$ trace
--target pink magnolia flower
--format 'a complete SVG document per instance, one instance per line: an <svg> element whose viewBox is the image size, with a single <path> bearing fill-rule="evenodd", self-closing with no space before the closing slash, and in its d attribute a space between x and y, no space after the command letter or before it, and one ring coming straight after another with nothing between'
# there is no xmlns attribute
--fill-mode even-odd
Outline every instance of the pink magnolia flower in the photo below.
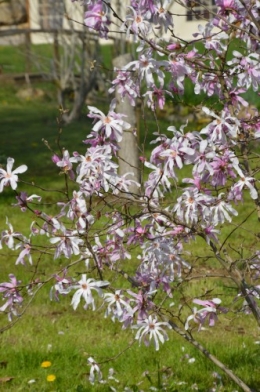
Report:
<svg viewBox="0 0 260 392"><path fill-rule="evenodd" d="M185 62L184 58L175 53L171 53L169 57L168 66L168 70L171 74L172 81L171 86L174 92L179 92L177 93L183 94L184 90L184 81L186 76L191 74L191 69L187 63Z"/></svg>
<svg viewBox="0 0 260 392"><path fill-rule="evenodd" d="M61 168L62 171L66 174L68 174L71 180L74 180L75 176L75 175L72 169L72 162L76 162L76 158L72 157L71 159L68 150L63 150L63 157L57 161L57 157L55 160L56 165Z"/></svg>
<svg viewBox="0 0 260 392"><path fill-rule="evenodd" d="M249 189L251 198L255 200L258 198L258 193L256 189L253 184L255 180L254 179L253 177L249 177L245 176L239 166L235 166L235 168L237 172L240 177L240 180L235 184L233 188L238 188L241 192L243 188L246 187Z"/></svg>
<svg viewBox="0 0 260 392"><path fill-rule="evenodd" d="M216 229L215 229L213 225L208 225L204 227L204 225L202 226L205 234L205 238L207 243L210 244L210 241L217 242L218 242L218 236L220 233L220 231Z"/></svg>
<svg viewBox="0 0 260 392"><path fill-rule="evenodd" d="M151 233L151 226L150 224L146 225L143 227L141 224L140 220L136 219L135 222L135 227L130 227L128 230L129 233L131 233L128 238L127 245L134 244L143 244L144 240L148 238L149 239L153 239L154 237Z"/></svg>
<svg viewBox="0 0 260 392"><path fill-rule="evenodd" d="M0 284L0 293L3 293L3 299L6 300L5 304L1 307L0 308L0 312L4 312L5 311L9 308L8 314L8 318L10 322L11 321L13 315L17 316L17 306L21 305L23 299L19 292L18 286L19 286L21 282L17 280L15 276L13 274L9 274L10 282L4 282Z"/></svg>
<svg viewBox="0 0 260 392"><path fill-rule="evenodd" d="M17 259L15 265L20 264L25 265L25 257L27 257L29 262L32 266L32 263L33 265L31 251L32 247L30 241L31 240L24 239L24 241L17 244L15 250L20 249L20 253Z"/></svg>
<svg viewBox="0 0 260 392"><path fill-rule="evenodd" d="M173 28L173 20L172 16L168 11L168 10L171 6L171 1L169 0L164 0L163 4L160 4L161 2L157 5L155 5L154 22L160 26L158 27L163 27L165 32L166 33L169 27Z"/></svg>
<svg viewBox="0 0 260 392"><path fill-rule="evenodd" d="M204 306L203 308L198 310L194 306L193 313L193 314L188 317L185 324L185 329L188 330L189 328L189 323L192 319L194 322L199 324L199 331L201 330L202 326L208 317L209 321L209 325L210 327L214 326L216 321L217 321L217 310L219 310L226 313L228 311L226 308L220 307L219 306L221 302L222 301L218 298L214 298L211 300L203 300L195 299L194 298L193 303L198 304Z"/></svg>
<svg viewBox="0 0 260 392"><path fill-rule="evenodd" d="M218 143L222 145L225 145L227 141L227 138L236 139L239 132L240 123L239 119L232 116L226 109L221 112L221 117L217 115L212 111L206 107L201 108L208 116L211 116L216 119L214 120L199 132L202 134L206 134L210 141L214 143Z"/></svg>
<svg viewBox="0 0 260 392"><path fill-rule="evenodd" d="M44 222L39 232L41 235L45 235L49 236L49 234L55 234L59 229L64 230L65 230L64 226L59 222L59 218L63 215L62 214L58 215L55 217L48 215L44 212L36 212L36 215L40 216ZM34 234L38 234L37 231L32 230L33 235Z"/></svg>
<svg viewBox="0 0 260 392"><path fill-rule="evenodd" d="M157 107L158 106L161 111L164 107L165 103L165 93L173 97L173 96L170 91L165 90L160 87L160 88L155 87L157 86L152 86L151 85L152 89L146 92L143 96L147 96L147 106L152 109L151 110L155 111Z"/></svg>
<svg viewBox="0 0 260 392"><path fill-rule="evenodd" d="M165 60L159 61L155 60L150 53L140 55L138 60L135 60L127 64L124 68L124 70L130 69L138 72L138 77L139 75L140 81L144 79L148 87L156 85L155 84L154 74L157 80L158 77L158 82L160 86L164 86L165 73L160 69L168 64Z"/></svg>
<svg viewBox="0 0 260 392"><path fill-rule="evenodd" d="M4 187L5 186L10 185L14 191L17 187L18 178L17 174L23 173L27 170L27 166L26 165L22 165L12 171L12 168L14 163L14 159L12 158L8 158L7 161L7 165L6 170L0 168L0 192L2 192Z"/></svg>
<svg viewBox="0 0 260 392"><path fill-rule="evenodd" d="M148 181L146 181L145 186L145 195L149 197L153 196L155 198L163 197L163 193L171 189L171 184L167 175L164 171L161 164L156 166L151 163L146 161L144 164L148 168L154 170L149 174L148 179ZM161 185L163 189L163 192L160 188Z"/></svg>
<svg viewBox="0 0 260 392"><path fill-rule="evenodd" d="M232 161L233 159L233 155L231 151L227 150L226 150L223 155L217 156L215 156L211 164L213 171L213 173L211 183L214 186L223 186L225 185L228 178L232 178L236 177L236 176L233 170L233 165L234 165Z"/></svg>
<svg viewBox="0 0 260 392"><path fill-rule="evenodd" d="M133 173L126 173L121 176L111 176L111 180L110 178L112 188L113 190L113 194L117 195L121 193L127 193L131 191L132 189L136 187L139 188L141 185L137 182L129 178L128 179L129 175L133 175Z"/></svg>
<svg viewBox="0 0 260 392"><path fill-rule="evenodd" d="M72 280L70 277L66 278L67 273L67 269L65 269L62 274L62 276L60 276L57 274L54 275L55 280L56 278L56 283L52 287L50 291L50 299L52 300L59 301L59 294L63 295L67 295L71 291L73 287L72 286L73 281Z"/></svg>
<svg viewBox="0 0 260 392"><path fill-rule="evenodd" d="M131 0L131 5L134 9L138 9L140 7L143 11L148 13L150 14L154 14L155 12L155 4L154 6L155 1L153 0Z"/></svg>
<svg viewBox="0 0 260 392"><path fill-rule="evenodd" d="M83 239L79 238L77 234L79 233L75 230L74 231L63 229L61 235L52 237L49 241L53 244L59 243L56 247L56 249L54 257L55 259L59 257L60 257L63 253L66 258L70 258L73 254L75 255L79 255L80 253L80 246L84 243Z"/></svg>
<svg viewBox="0 0 260 392"><path fill-rule="evenodd" d="M252 85L253 91L258 91L259 87L260 79L260 69L259 62L260 58L259 53L250 53L247 57L237 51L233 51L234 58L226 63L232 67L232 73L238 73L238 81L237 83L238 87L246 88L248 90Z"/></svg>
<svg viewBox="0 0 260 392"><path fill-rule="evenodd" d="M83 192L79 192L73 191L73 196L69 202L67 203L58 203L61 207L62 205L61 213L64 214L66 213L66 209L68 208L68 210L66 216L73 221L75 221L78 231L81 232L89 225L93 224L94 220L93 216L88 213L85 199L82 193Z"/></svg>
<svg viewBox="0 0 260 392"><path fill-rule="evenodd" d="M127 23L123 24L122 29L125 29L125 26L127 26L127 37L129 37L130 33L134 34L135 39L139 34L141 34L146 37L149 33L151 29L151 24L147 17L148 17L148 13L144 12L141 7L135 9L129 5L129 9L132 14L128 14L126 17L126 22Z"/></svg>
<svg viewBox="0 0 260 392"><path fill-rule="evenodd" d="M98 1L94 4L89 5L84 17L84 21L85 25L91 29L95 30L99 32L100 37L107 38L108 28L110 22L107 16L107 10L105 5L102 1Z"/></svg>
<svg viewBox="0 0 260 392"><path fill-rule="evenodd" d="M222 14L224 12L228 9L233 9L235 6L235 0L215 0L217 7L218 5L221 9Z"/></svg>
<svg viewBox="0 0 260 392"><path fill-rule="evenodd" d="M18 202L17 204L13 204L11 205L15 207L18 206L20 207L22 212L25 212L27 209L27 204L35 199L39 202L41 201L41 196L34 194L30 196L28 196L26 192L21 192L16 198Z"/></svg>
<svg viewBox="0 0 260 392"><path fill-rule="evenodd" d="M116 77L112 82L112 86L108 91L110 94L116 91L116 89L121 98L123 102L125 96L128 98L131 105L135 107L135 102L140 93L138 84L135 84L131 77L131 72L122 70L116 69Z"/></svg>
<svg viewBox="0 0 260 392"><path fill-rule="evenodd" d="M130 318L137 312L137 321L141 321L147 318L148 316L148 311L151 310L154 305L154 303L149 299L152 294L154 294L154 292L148 292L146 293L140 290L138 294L135 293L130 290L128 290L128 294L130 294L133 298L130 299L130 301L134 302L134 306L132 309L131 313L129 314Z"/></svg>

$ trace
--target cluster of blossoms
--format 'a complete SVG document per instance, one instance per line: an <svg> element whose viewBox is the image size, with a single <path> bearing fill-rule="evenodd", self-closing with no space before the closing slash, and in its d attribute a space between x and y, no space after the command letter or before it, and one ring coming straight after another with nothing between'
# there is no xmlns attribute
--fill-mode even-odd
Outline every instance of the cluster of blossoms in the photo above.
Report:
<svg viewBox="0 0 260 392"><path fill-rule="evenodd" d="M3 300L6 301L3 306L0 307L0 312L7 312L9 321L11 321L13 316L17 316L19 315L18 310L21 305L23 301L23 297L20 295L20 291L19 287L21 283L21 282L17 280L15 276L13 274L9 274L10 282L4 282L0 284L0 291L3 295Z"/></svg>
<svg viewBox="0 0 260 392"><path fill-rule="evenodd" d="M207 97L216 97L219 103L213 108L201 104L203 124L199 130L188 122L180 127L170 126L163 132L157 127L150 132L154 134L153 147L150 158L140 157L147 174L141 183L131 177L131 173L119 175L117 160L124 133L130 131L132 126L124 114L116 111L116 101L112 100L107 115L94 106L88 106L89 116L93 121L91 130L84 141L87 150L81 153L65 149L51 157L58 170L65 175L67 187L66 198L57 203L56 215L42 211L41 196L24 192L17 193L18 174L24 173L28 169L24 164L13 170L14 159L8 157L6 169L0 168L0 193L8 186L14 190L17 201L13 206L33 214L29 237L17 232L7 218L7 229L1 232L0 248L6 247L17 253L16 264L34 264L33 255L39 253L38 261L47 254L62 263L61 272L53 274L52 298L57 300L66 295L72 295L71 305L75 311L83 299L85 309L105 308L105 316L123 324L122 328L137 329L135 339L148 345L152 340L156 349L169 338L166 329L173 328L173 323L166 319L164 309L174 297L174 289L192 273L197 264L189 256L185 246L191 247L199 236L218 260L224 261L220 239L222 226L232 222L245 198L259 207L258 182L258 168L251 169L250 162L259 154L251 155L247 147L260 137L260 117L257 109L242 116L242 109L250 106L243 94L249 90L258 93L260 83L259 46L259 2L252 3L248 9L242 2L231 0L216 0L218 9L205 26L199 26L193 38L202 43L205 51L204 56L197 48L174 35L174 16L170 10L170 1L144 0L139 1L131 0L124 19L119 21L119 31L139 42L136 59L118 70L109 90L111 94L117 92L134 107L141 99L144 111L151 109L154 116L164 107L167 99L179 101L185 92L185 84L188 79L193 86L195 96L204 93ZM224 313L228 310L220 305L221 299L206 296L202 299L193 299L194 304L202 306L198 311L195 306L192 314L183 316L181 304L177 315L185 329L189 331L191 322L197 323L201 331L207 319L210 327L215 325L218 313ZM23 304L23 292L33 292L39 283L37 279L24 286L11 273L9 282L0 283L0 291L4 303L0 308L11 319ZM109 1L87 0L81 2L86 8L84 20L86 26L104 38L108 37L111 24L108 11L113 7ZM257 309L260 296L258 283L245 285L243 276L238 286L239 296L243 295L251 308ZM255 280L259 279L259 250L256 249L247 264ZM90 381L103 378L98 364L90 357ZM130 288L113 287L116 280L103 278L107 272L128 281ZM229 52L230 36L244 41L244 48ZM168 42L153 32L170 32L177 42ZM69 274L75 264L80 267L81 279ZM232 274L236 263L227 264L228 274ZM132 194L129 189L134 184L140 193Z"/></svg>

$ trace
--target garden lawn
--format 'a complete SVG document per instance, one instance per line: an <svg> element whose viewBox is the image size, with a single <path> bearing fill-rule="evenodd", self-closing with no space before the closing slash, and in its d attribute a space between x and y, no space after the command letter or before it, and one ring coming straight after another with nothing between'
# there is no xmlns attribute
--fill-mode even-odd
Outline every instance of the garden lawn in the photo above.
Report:
<svg viewBox="0 0 260 392"><path fill-rule="evenodd" d="M238 390L220 371L191 346L173 332L169 331L169 341L162 345L160 351L156 352L153 346L148 347L135 341L135 330L122 331L120 324L104 318L105 309L96 297L97 312L83 310L82 304L75 312L70 305L71 297L61 297L61 302L50 301L49 295L52 283L47 283L32 301L26 312L14 326L0 335L0 391L19 391L109 391L108 385L91 385L88 380L89 372L87 359L90 355L103 364L101 366L104 378L107 379L109 368L113 367L116 377L120 382L110 381L109 385L116 387L118 391L123 391L124 387L132 387L134 391L147 391L151 385L161 390L163 383L167 383L166 391L191 391L196 384L199 391L209 391L215 380L219 386L223 383L225 392ZM210 351L231 368L246 382L257 390L260 384L259 365L259 331L250 315L246 320L239 314L221 315L216 327L198 333L195 326L193 331L194 337L203 343ZM222 281L212 282L202 280L198 283L192 281L186 289L186 295L193 296L194 292L201 293L215 288L214 293L226 303L231 300L233 294ZM13 267L14 257L1 256L0 276L5 278L10 270L14 271L21 279L33 271L34 267ZM180 293L174 293L172 310L176 310L183 300ZM41 265L42 279L46 278L51 267L48 263ZM51 361L51 367L41 368L43 361ZM6 317L1 317L1 327L8 324ZM48 375L53 375L57 378L52 382L47 381ZM219 376L214 378L216 370ZM31 380L36 381L30 385ZM216 282L218 287L216 292Z"/></svg>

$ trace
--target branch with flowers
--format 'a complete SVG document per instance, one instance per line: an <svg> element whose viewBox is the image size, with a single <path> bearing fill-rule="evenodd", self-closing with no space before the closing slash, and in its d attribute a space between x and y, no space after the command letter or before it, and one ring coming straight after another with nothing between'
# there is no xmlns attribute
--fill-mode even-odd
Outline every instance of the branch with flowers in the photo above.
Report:
<svg viewBox="0 0 260 392"><path fill-rule="evenodd" d="M141 101L144 115L151 111L156 121L155 129L147 130L154 135L150 157L146 150L140 160L147 178L140 183L136 183L129 174L120 176L118 170L119 143L131 128L124 113L118 113L116 109L117 102L113 98L107 114L92 105L87 108L94 125L84 141L86 148L83 152L71 152L66 148L52 155L51 160L65 177L65 189L56 205L54 216L44 210L43 196L17 191L19 181L28 166L23 165L13 170L14 158L8 158L6 169L0 168L0 192L10 185L17 200L16 208L33 216L29 237L15 230L10 221L6 220L7 229L2 231L0 246L16 253L16 264L35 266L33 276L23 283L11 272L8 281L0 283L0 291L4 303L0 308L1 315L7 315L10 325L22 314L29 297L48 281L52 279L51 299L61 301L63 296L71 296L71 305L75 311L82 302L85 310L105 308L104 316L122 324L122 329L130 328L136 330L135 339L140 344L154 344L156 350L171 338L173 331L188 341L223 371L244 391L254 390L191 336L196 329L202 336L226 314L245 311L244 318L250 313L260 327L259 240L256 232L246 224L252 219L258 224L259 196L259 156L256 145L260 135L260 115L257 108L247 112L249 105L246 93L258 95L260 80L259 35L259 3L217 0L211 20L194 32L194 40L188 43L174 34L174 18L178 17L170 12L170 1L148 0L134 1L127 7L125 19L121 20L109 2L100 0L82 1L86 7L85 26L97 32L102 38L109 38L110 28L118 27L118 32L138 43L136 58L121 69L116 69L109 93L119 90L122 98L134 106ZM165 130L160 124L159 114L168 101L182 102L187 79L192 85L195 96L203 93L206 98L197 107L207 124L197 129L194 124L172 125ZM221 271L218 276L232 287L235 293L233 300L228 302L207 291L192 298L187 295L187 285L193 280L206 279L216 283L214 274L200 272L201 264L197 262L196 243L203 241L207 269L211 268L211 257L217 262ZM244 241L249 235L253 242L244 252L232 248L231 237L238 232ZM52 273L44 282L38 274L42 260L52 258ZM90 382L102 379L100 364L90 357ZM180 292L184 298L174 310L171 305L173 298L178 301ZM252 212L244 219L243 210L245 204L250 205ZM135 193L128 190L134 181L139 190ZM208 104L210 96L216 98L213 106ZM192 302L200 307L192 309ZM236 50L231 49L235 39Z"/></svg>

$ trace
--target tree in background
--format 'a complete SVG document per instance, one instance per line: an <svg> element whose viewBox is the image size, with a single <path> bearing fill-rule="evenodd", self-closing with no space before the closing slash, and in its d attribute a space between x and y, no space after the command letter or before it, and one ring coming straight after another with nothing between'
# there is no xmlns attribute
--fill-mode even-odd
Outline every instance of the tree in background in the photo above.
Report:
<svg viewBox="0 0 260 392"><path fill-rule="evenodd" d="M27 61L34 65L44 76L55 84L57 92L57 99L58 103L62 108L66 108L63 113L63 122L69 123L78 118L81 114L87 98L89 94L103 84L104 86L104 77L99 67L95 66L95 62L100 62L100 47L97 33L90 32L86 28L82 28L84 15L84 8L82 8L82 20L74 21L70 14L71 7L68 7L68 1L61 0L54 3L50 1L35 3L31 3L30 14L39 16L39 29L36 34L40 32L46 41L45 44L51 44L53 48L51 56L36 55L31 49L31 45L27 42L28 50L27 57ZM35 31L28 29L31 33ZM66 18L66 24L63 22ZM65 26L69 25L69 29Z"/></svg>
<svg viewBox="0 0 260 392"><path fill-rule="evenodd" d="M98 0L87 0L84 22L87 27L98 32L103 39L115 25L136 42L137 58L117 70L110 89L111 94L116 91L134 107L140 99L144 118L149 109L154 115L153 129L146 126L146 132L154 134L153 147L150 156L145 148L139 158L147 174L140 183L134 183L139 192L131 191L131 174L119 176L116 160L120 152L119 145L125 132L129 132L131 126L126 115L116 110L117 102L113 99L107 114L93 106L87 107L94 126L85 141L87 151L70 153L68 148L52 156L52 160L65 176L65 187L62 199L57 204L57 213L50 215L38 195L17 192L18 177L28 169L23 165L13 170L14 159L8 158L6 170L0 168L0 192L8 185L14 190L17 200L16 206L32 215L31 235L27 237L16 231L7 219L7 229L2 232L1 245L17 252L16 264L33 264L37 254L34 275L24 282L10 272L9 280L0 284L3 301L0 311L8 316L11 326L26 307L29 300L28 294L35 295L41 286L52 280L52 299L58 299L65 295L71 295L71 304L75 311L82 301L85 309L96 309L98 303L105 306L105 316L122 324L122 329L131 328L136 330L135 338L139 343L154 344L156 350L171 337L173 331L189 342L218 367L244 391L253 391L254 386L248 385L196 340L193 333L198 329L202 340L207 331L206 326L214 327L220 318L228 323L227 315L241 312L244 318L252 317L260 327L259 236L255 227L259 220L259 157L257 141L259 137L259 111L248 102L258 96L260 79L259 48L260 2L228 0L216 0L216 10L208 10L204 3L178 1L185 13L198 15L197 6L212 17L203 28L200 24L191 43L176 36L174 30L174 20L180 16L171 13L170 2L151 0L131 1L124 20L118 16L111 2ZM205 124L176 124L164 129L158 117L167 99L180 103L188 82L193 86L193 92L201 98L195 110L202 114ZM37 275L39 267L45 258L49 261L52 254L53 273L43 282ZM194 299L187 294L190 282L204 280L212 289L201 292L194 287ZM236 293L231 300L226 296L219 298L219 279ZM91 357L90 381L94 382L95 374L102 379L100 365ZM241 240L242 245L239 249L232 246L232 238L237 235ZM196 255L196 245L203 243L204 255ZM218 266L216 273L212 268L212 258ZM79 279L76 274L75 267L82 273ZM157 32L165 32L165 37Z"/></svg>

